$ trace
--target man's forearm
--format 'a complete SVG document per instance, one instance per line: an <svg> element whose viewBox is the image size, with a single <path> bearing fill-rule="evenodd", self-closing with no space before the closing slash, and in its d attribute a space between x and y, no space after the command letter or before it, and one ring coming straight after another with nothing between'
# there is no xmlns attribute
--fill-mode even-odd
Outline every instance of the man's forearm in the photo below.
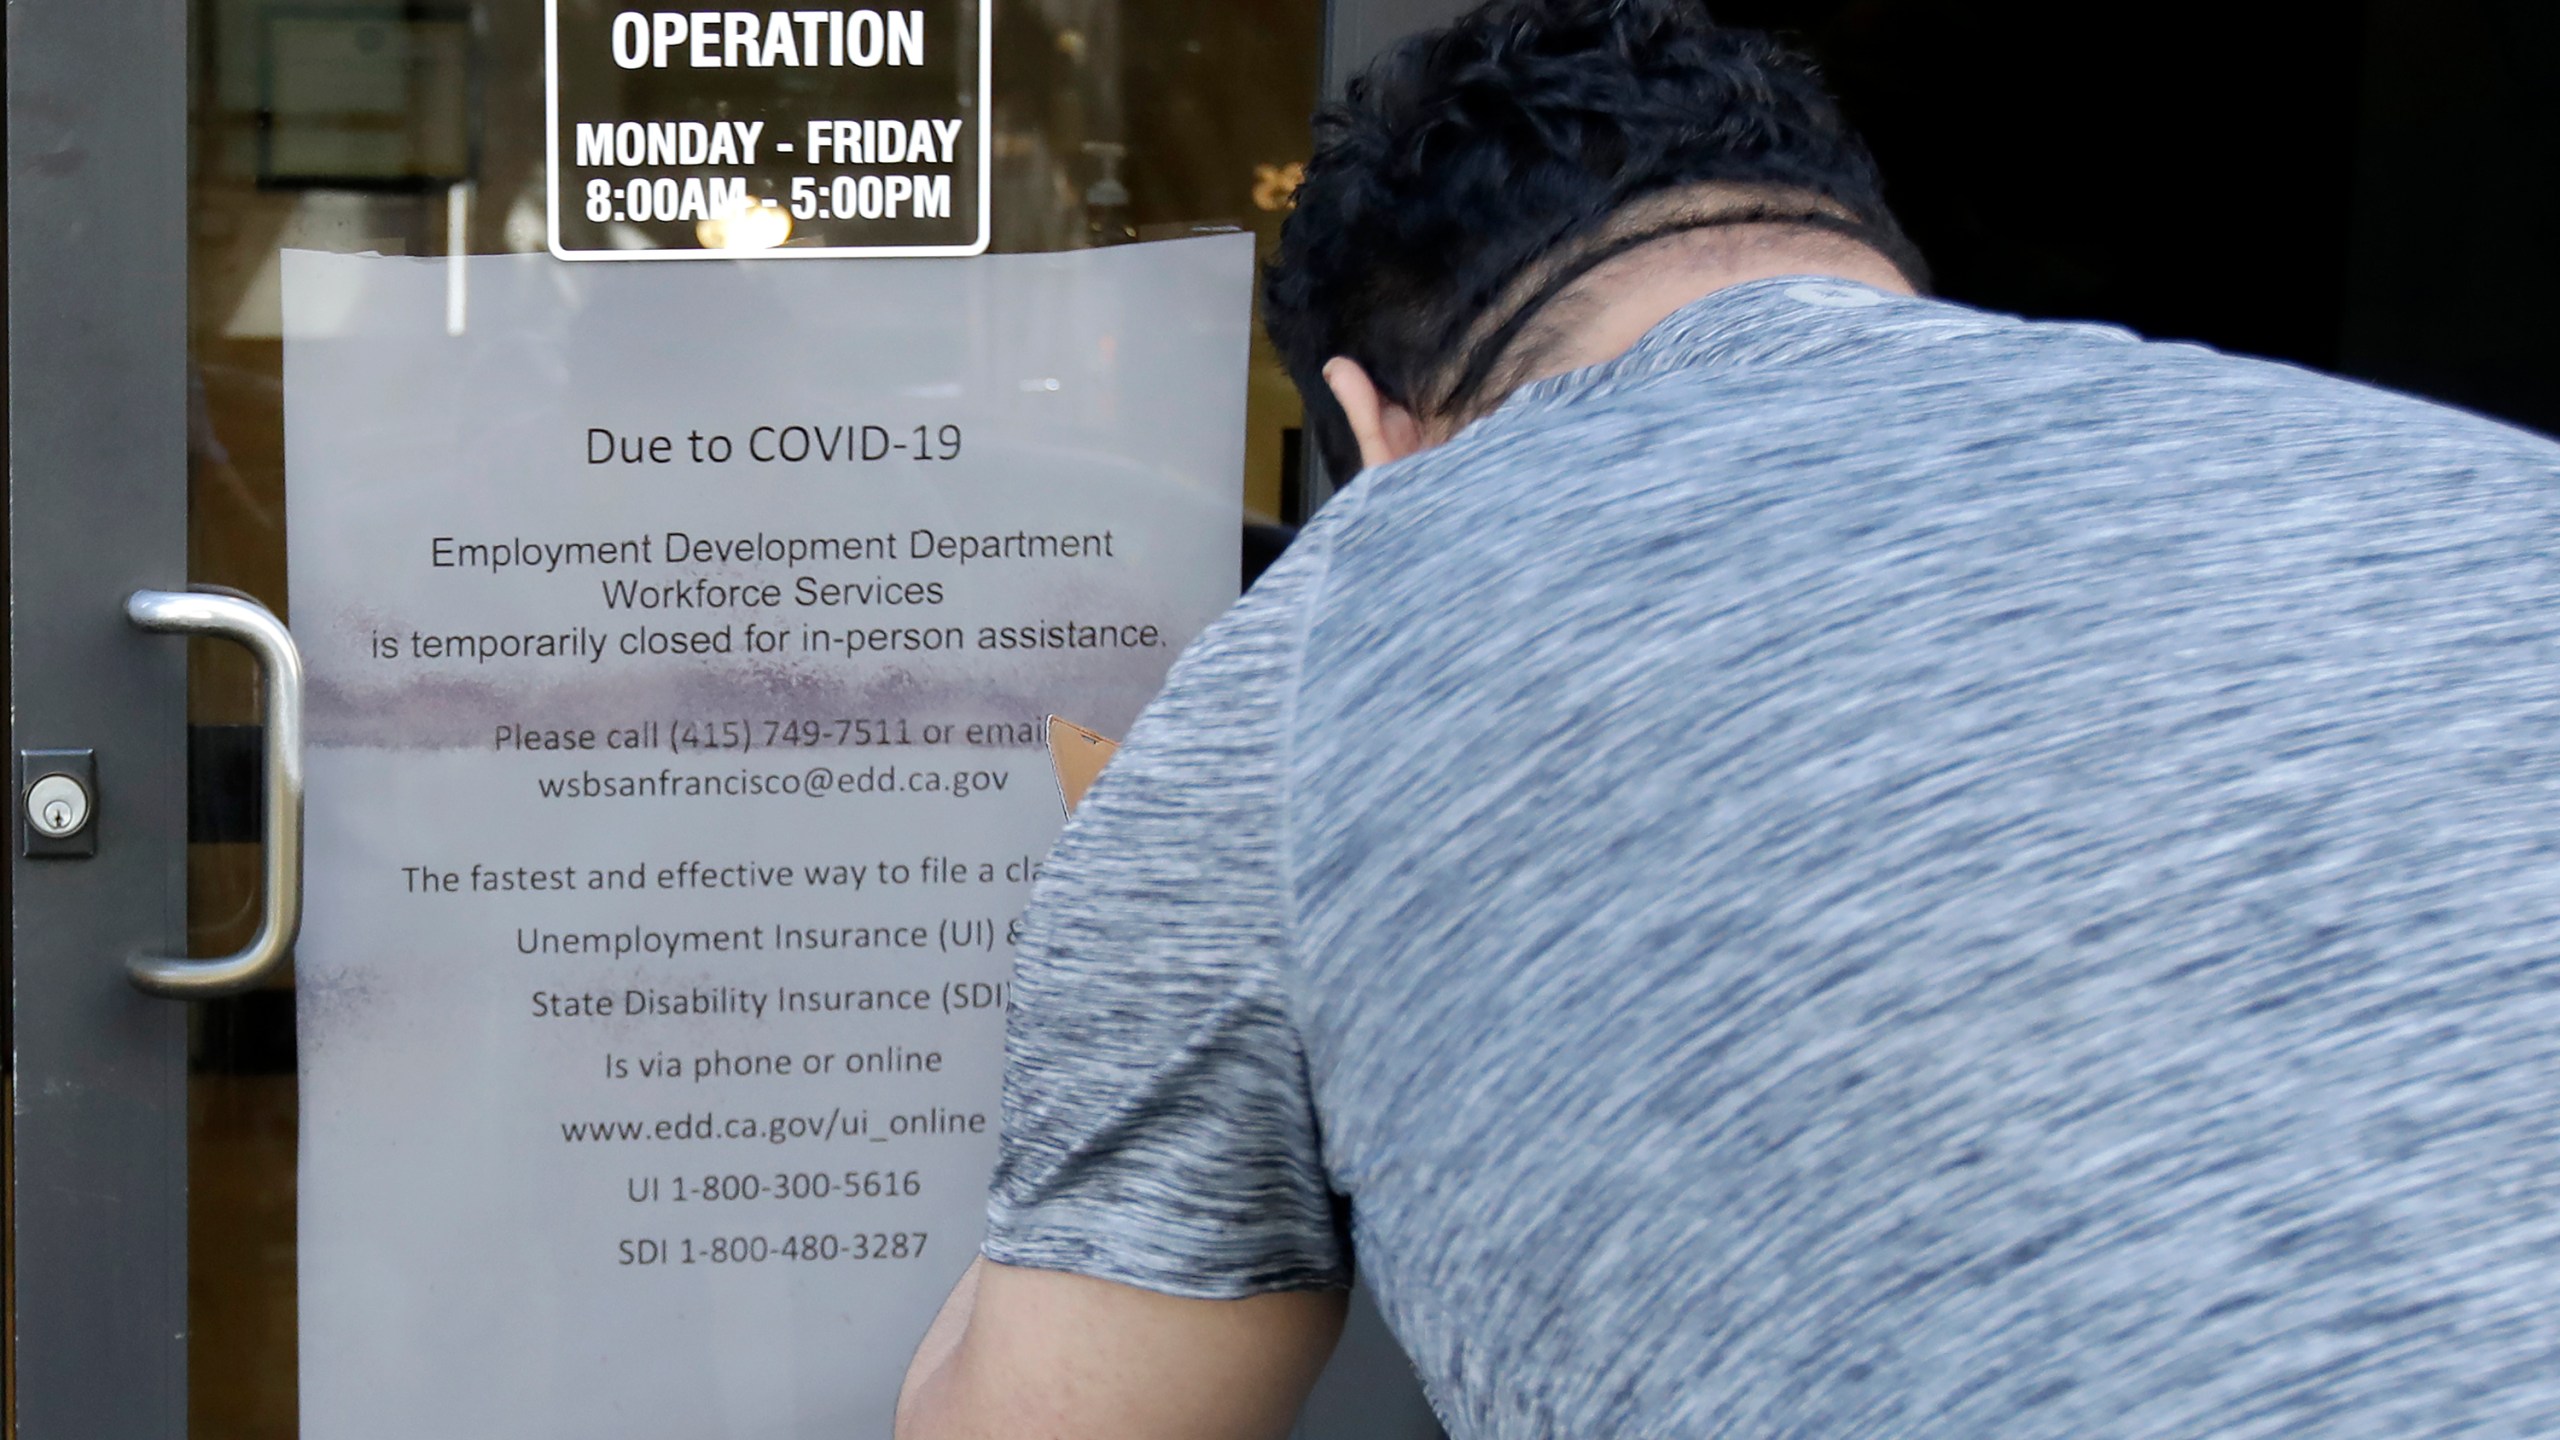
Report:
<svg viewBox="0 0 2560 1440"><path fill-rule="evenodd" d="M920 1343L903 1383L897 1407L896 1440L938 1440L930 1428L934 1411L928 1393L945 1378L966 1337L985 1261L978 1258L967 1268Z"/></svg>
<svg viewBox="0 0 2560 1440"><path fill-rule="evenodd" d="M1341 1292L1280 1293L1233 1301L1185 1299L1083 1276L978 1262L963 1277L921 1344L899 1398L896 1440L1267 1440L1284 1437L1340 1331L1346 1300Z"/></svg>

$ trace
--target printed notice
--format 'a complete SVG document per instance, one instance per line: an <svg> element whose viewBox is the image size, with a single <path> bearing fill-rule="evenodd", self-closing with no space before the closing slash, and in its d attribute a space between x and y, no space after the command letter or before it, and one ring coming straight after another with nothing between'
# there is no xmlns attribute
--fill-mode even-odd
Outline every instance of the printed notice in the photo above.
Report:
<svg viewBox="0 0 2560 1440"><path fill-rule="evenodd" d="M298 958L303 1109L300 1250L303 1433L317 1440L449 1440L449 1436L885 1440L905 1360L977 1244L995 1144L1010 952L1023 905L1062 819L1044 748L1052 712L1123 734L1176 655L1236 594L1252 240L1222 237L1065 255L839 266L563 267L542 256L468 260L469 324L449 334L447 262L291 253L286 271L292 621L311 668L309 914Z"/></svg>
<svg viewBox="0 0 2560 1440"><path fill-rule="evenodd" d="M983 115L993 56L984 0L913 0L867 8L722 10L656 0L549 0L550 247L560 259L595 260L972 255L987 248L991 133Z"/></svg>

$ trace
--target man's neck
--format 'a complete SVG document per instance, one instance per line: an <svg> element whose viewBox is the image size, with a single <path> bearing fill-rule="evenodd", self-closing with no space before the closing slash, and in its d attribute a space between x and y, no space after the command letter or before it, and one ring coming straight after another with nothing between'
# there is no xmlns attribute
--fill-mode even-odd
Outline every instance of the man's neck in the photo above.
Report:
<svg viewBox="0 0 2560 1440"><path fill-rule="evenodd" d="M1906 276L1885 256L1851 239L1783 223L1746 224L1683 229L1609 259L1539 306L1533 323L1510 341L1507 356L1494 372L1500 380L1454 414L1442 416L1426 429L1433 444L1448 439L1473 419L1496 408L1510 393L1540 380L1617 359L1673 314L1710 295L1755 280L1799 276L1845 279L1897 294L1915 294Z"/></svg>
<svg viewBox="0 0 2560 1440"><path fill-rule="evenodd" d="M1730 262L1698 267L1653 265L1624 277L1575 311L1573 328L1519 383L1524 384L1617 359L1671 316L1712 294L1756 280L1801 276L1845 279L1898 295L1914 293L1906 280L1883 258L1845 245L1815 258L1792 246L1771 246ZM1606 271L1591 278L1601 282Z"/></svg>

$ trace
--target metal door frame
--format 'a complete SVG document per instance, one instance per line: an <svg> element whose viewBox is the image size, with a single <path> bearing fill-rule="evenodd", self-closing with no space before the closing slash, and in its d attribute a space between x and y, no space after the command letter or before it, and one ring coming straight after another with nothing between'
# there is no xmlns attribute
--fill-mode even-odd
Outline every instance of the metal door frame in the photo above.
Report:
<svg viewBox="0 0 2560 1440"><path fill-rule="evenodd" d="M1478 5L1481 0L1327 0L1323 63L1323 97L1328 100L1340 97L1349 81L1371 61L1397 41L1417 32L1452 20ZM1300 482L1308 516L1321 508L1350 477L1334 477L1313 442L1302 449Z"/></svg>
<svg viewBox="0 0 2560 1440"><path fill-rule="evenodd" d="M26 1440L174 1440L186 1430L186 1012L143 997L124 976L131 955L184 952L185 646L133 631L122 614L128 591L183 585L187 558L187 77L185 0L10 0L6 41L6 206L11 740L14 749L89 748L98 754L98 855L85 860L13 860L11 875L10 1433ZM15 855L18 802L7 829Z"/></svg>

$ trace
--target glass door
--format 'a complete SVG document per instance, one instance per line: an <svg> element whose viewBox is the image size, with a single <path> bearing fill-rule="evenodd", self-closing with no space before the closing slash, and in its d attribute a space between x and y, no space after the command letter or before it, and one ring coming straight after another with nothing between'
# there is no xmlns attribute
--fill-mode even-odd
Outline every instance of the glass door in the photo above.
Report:
<svg viewBox="0 0 2560 1440"><path fill-rule="evenodd" d="M191 7L192 93L190 543L193 579L243 590L291 616L286 454L285 251L412 256L543 254L549 235L544 5L196 0ZM998 7L993 16L992 250L999 254L1074 251L1237 229L1273 244L1319 79L1322 8L1309 0L1230 4L1057 0ZM204 1008L194 1027L190 1093L192 1417L198 1436L292 1436L302 1387L295 1372L297 1091L294 997L285 984ZM257 917L256 817L235 801L256 754L256 673L238 654L206 645L190 665L190 730L207 799L196 811L189 867L190 938L202 954L228 951ZM1298 519L1295 396L1273 360L1255 350L1244 458L1248 514L1265 527Z"/></svg>
<svg viewBox="0 0 2560 1440"><path fill-rule="evenodd" d="M596 242L635 253L598 266L555 258L554 164L610 163L554 119L546 4L494 0L37 0L18 8L10 40L13 660L21 763L95 766L92 855L22 854L13 872L13 1434L275 1438L348 1431L307 1414L314 1325L328 1335L398 1315L301 1313L312 1264L315 1018L308 989L316 935L394 937L438 922L332 898L358 796L331 756L379 698L348 697L348 671L309 607L310 546L354 544L373 502L358 488L322 505L311 499L347 470L332 441L470 421L455 396L484 409L578 391L581 374L473 392L474 374L545 363L540 307L568 295L563 314L610 293L627 312L658 305L657 276L798 276L723 290L719 279L668 281L678 308L827 294L890 306L866 260L760 257L875 204L861 186L898 149L881 128L821 130L794 120L800 145L839 147L805 206L793 189L684 210L681 180L615 179ZM1305 517L1315 491L1298 434L1297 398L1257 331L1243 324L1254 258L1274 245L1306 147L1306 115L1326 78L1327 8L1319 0L1025 0L950 7L989 35L988 86L966 118L985 129L987 259L925 262L1003 281L954 281L947 331L860 317L834 327L871 350L898 350L921 372L1079 353L1103 382L1138 363L1123 355L1167 354L1080 279L1044 280L1024 259L1125 251L1110 296L1158 293L1156 254L1229 246L1243 265L1222 294L1237 308L1233 429L1199 450L1218 456L1227 514L1217 564L1247 582ZM723 784L1032 783L1021 704L945 721L904 696L878 710L806 705L781 689L733 704L730 693L638 707L633 744ZM125 622L126 595L193 588L256 603L293 625L312 658L314 881L303 978L289 968L242 993L186 1005L145 997L125 982L123 960L154 953L220 957L252 944L271 912L273 684L239 645L141 634ZM708 1150L719 1162L635 1160L612 1171L645 1221L605 1236L624 1264L824 1240L896 1248L908 1231L862 1223L805 1225L817 1211L758 1208L760 1192L884 1190L894 1200L926 1166ZM955 462L1087 372L1008 376L1005 396L979 401L928 376L894 430L869 414L743 416L718 435L780 470L785 451L844 446L861 484L862 466ZM569 15L614 35L625 10L649 23L645 36L737 67L833 48L894 63L900 17L927 11L681 12L560 0ZM993 539L999 548L1025 523L955 510L924 526L910 513L842 574L782 562L787 593L844 609L848 596L967 582L958 549L944 571L909 548ZM575 1046L581 1065L747 1066L813 1058L680 1043L634 1027L629 996L674 1004L760 988L746 983L644 983L637 968L531 1003L546 1019L610 994L624 1012ZM1324 1435L1436 1433L1375 1317L1365 1318L1314 1415ZM314 319L312 294L416 282L434 293L450 359L410 366L337 358L381 354L350 341L371 319ZM617 785L642 772L600 764L616 727L541 715L484 724L508 764L566 760L531 779ZM480 884L476 862L429 832L472 829L463 790L402 796L421 864L399 868L411 897ZM706 437L650 430L648 406L576 425L591 448L558 468L590 476L623 464L632 443L643 468ZM642 925L562 917L526 902L483 927L539 960ZM671 546L721 515L721 501L677 517L587 492L585 514L634 545ZM607 645L758 644L753 616L674 624L663 611L594 632ZM986 1104L935 1090L883 1103L865 1126L982 1127ZM951 762L865 747L911 723L988 730L983 758ZM424 514L472 508L472 476L393 464L378 472ZM858 623L798 627L793 643L915 647L939 630L868 613ZM810 1412L749 1397L721 1401L739 1433L847 1433ZM1134 617L1033 616L1023 628L1170 648ZM518 577L487 558L496 536L419 562L438 582L451 571L493 589ZM892 1070L924 1064L890 1032L862 1032L828 1064ZM680 576L579 576L582 593L610 597L618 580L753 587L723 558ZM596 1122L781 1126L682 1101ZM724 1195L739 1223L687 1230L645 1205ZM605 837L662 823L600 804L561 821L562 834ZM683 1323L707 1347L755 1345L756 1324L712 1310ZM365 1234L391 1294L415 1239L389 1220ZM830 928L778 920L672 931L670 945ZM559 543L612 543L610 536L508 535L515 559L559 568ZM370 638L410 658L447 659L450 637L419 626ZM1012 912L1002 903L939 916L995 949ZM404 717L446 698L455 671L397 692ZM422 1087L417 1113L515 1102ZM606 1407L597 1434L640 1435L670 1421ZM646 258L652 247L727 249L736 258L690 267ZM782 337L809 328L805 310L739 316ZM581 1124L521 1092L525 1129ZM491 869L511 891L545 873L516 853ZM413 1123L338 1109L322 1128ZM1083 413L1094 436L1128 432L1133 417ZM1143 564L1102 585L1137 594L1154 582ZM562 365L597 368L607 350L566 348ZM831 928L900 938L897 919ZM1062 523L1024 546L1091 539ZM754 747L792 748L788 766L747 759ZM766 1293L805 1307L811 1290L777 1282ZM581 887L619 867L563 865ZM488 1020L492 1056L520 1016ZM777 514L771 476L757 476L763 517ZM1186 312L1155 317L1166 333L1198 328ZM640 867L688 863L670 852L626 857ZM932 670L916 657L885 668L911 680ZM831 1103L824 1119L848 1131L857 1121ZM468 1394L487 1377L435 1378Z"/></svg>

